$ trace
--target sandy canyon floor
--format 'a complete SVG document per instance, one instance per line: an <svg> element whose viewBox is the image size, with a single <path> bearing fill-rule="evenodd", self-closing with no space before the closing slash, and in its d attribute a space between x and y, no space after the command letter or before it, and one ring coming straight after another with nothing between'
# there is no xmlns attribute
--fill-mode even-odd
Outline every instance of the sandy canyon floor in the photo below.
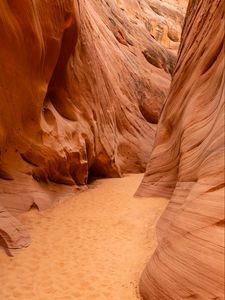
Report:
<svg viewBox="0 0 225 300"><path fill-rule="evenodd" d="M129 175L121 179L104 179L96 181L85 191L77 194L71 199L53 208L43 212L39 212L34 209L19 217L29 230L33 241L30 247L15 257L6 257L5 253L0 252L0 300L16 300L92 300L133 300L140 299L137 287L140 275L146 263L156 246L155 229L156 222L166 205L167 201L163 199L135 198L133 196L142 178L142 174L137 175Z"/></svg>

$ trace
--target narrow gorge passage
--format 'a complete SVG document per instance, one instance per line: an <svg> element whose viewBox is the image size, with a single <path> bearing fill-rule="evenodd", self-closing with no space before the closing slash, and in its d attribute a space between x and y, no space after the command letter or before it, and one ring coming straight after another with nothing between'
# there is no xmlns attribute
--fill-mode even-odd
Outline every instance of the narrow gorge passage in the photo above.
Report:
<svg viewBox="0 0 225 300"><path fill-rule="evenodd" d="M148 259L156 247L155 230L156 223L167 203L165 199L133 198L134 194L144 174L131 175L118 179L101 179L91 184L88 190L75 195L73 199L70 199L51 209L41 212L33 210L18 217L29 230L33 240L31 246L15 257L6 257L5 253L0 252L0 262L1 266L0 279L1 284L0 299L16 300L86 300L90 299L105 300L135 300L140 299L138 292L138 284L140 276Z"/></svg>

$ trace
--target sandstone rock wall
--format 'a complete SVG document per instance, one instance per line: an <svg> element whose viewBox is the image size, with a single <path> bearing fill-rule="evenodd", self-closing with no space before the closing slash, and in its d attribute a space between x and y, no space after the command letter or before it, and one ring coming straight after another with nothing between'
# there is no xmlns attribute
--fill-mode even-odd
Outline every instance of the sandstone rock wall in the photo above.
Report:
<svg viewBox="0 0 225 300"><path fill-rule="evenodd" d="M0 223L4 220L4 226L0 226L1 234L10 249L28 245L28 237L23 227L12 217L36 204L42 210L68 195L73 194L80 185L86 184L90 175L115 177L127 172L140 172L144 171L153 143L156 125L160 112L168 91L175 62L175 56L154 39L150 34L145 24L146 14L140 7L140 17L135 12L139 5L138 1L95 0L91 1L63 0L14 0L0 2L0 34L1 38L0 59L1 74L0 79L0 199L1 206ZM17 237L11 233L17 231Z"/></svg>
<svg viewBox="0 0 225 300"><path fill-rule="evenodd" d="M178 51L183 24L184 18L186 11L188 0L168 0L164 1L154 0L140 0L139 5L144 15L146 27L153 38L166 48L176 53Z"/></svg>
<svg viewBox="0 0 225 300"><path fill-rule="evenodd" d="M157 131L155 143L144 179L137 193L141 196L157 196L171 198L165 212L158 223L157 230L159 241L158 247L143 273L140 285L141 293L145 299L205 299L223 299L224 295L224 2L220 0L200 0L198 1L190 1L182 37L178 60L169 96L164 106Z"/></svg>

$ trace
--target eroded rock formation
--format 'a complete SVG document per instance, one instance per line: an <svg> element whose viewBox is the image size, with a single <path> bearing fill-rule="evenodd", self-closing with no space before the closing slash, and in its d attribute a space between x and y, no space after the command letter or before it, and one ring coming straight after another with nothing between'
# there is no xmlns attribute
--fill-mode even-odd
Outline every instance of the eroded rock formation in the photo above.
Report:
<svg viewBox="0 0 225 300"><path fill-rule="evenodd" d="M186 0L163 0L165 1L157 0L139 0L137 5L137 1L129 1L121 0L117 2L125 4L130 7L130 2L134 3L132 7L136 16L140 18L141 15L145 21L145 25L153 38L166 48L174 52L177 52L179 46L181 33L183 25L184 15L185 15L188 1Z"/></svg>
<svg viewBox="0 0 225 300"><path fill-rule="evenodd" d="M146 25L146 12L141 8L145 1L122 1L110 0L106 1L46 0L14 0L12 1L0 1L0 34L1 38L0 59L1 74L0 79L0 202L2 206L0 213L0 223L1 234L10 249L26 246L29 242L23 227L18 225L13 216L20 212L28 210L34 204L43 209L67 194L75 192L78 185L86 185L89 175L114 177L126 172L140 172L144 170L153 144L156 124L169 87L175 61L175 56L152 37Z"/></svg>
<svg viewBox="0 0 225 300"><path fill-rule="evenodd" d="M224 2L220 0L199 0L197 1L190 1L186 18L178 60L169 96L163 109L157 131L155 144L145 176L137 194L143 196L157 196L171 198L167 208L158 223L157 232L159 244L153 256L147 266L142 276L140 287L144 299L166 299L223 299L224 295Z"/></svg>

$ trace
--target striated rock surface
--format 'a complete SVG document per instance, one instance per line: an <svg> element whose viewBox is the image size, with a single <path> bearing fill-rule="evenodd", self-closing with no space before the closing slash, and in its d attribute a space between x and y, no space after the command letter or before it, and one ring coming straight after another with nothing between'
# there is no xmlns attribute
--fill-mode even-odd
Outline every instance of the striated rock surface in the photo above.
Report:
<svg viewBox="0 0 225 300"><path fill-rule="evenodd" d="M171 198L167 208L160 220L157 227L157 233L159 240L158 247L142 275L140 287L144 299L203 299L224 299L224 2L220 0L190 1L183 32L179 56L169 96L163 109L158 128L155 143L144 179L137 193L141 196L157 196Z"/></svg>
<svg viewBox="0 0 225 300"><path fill-rule="evenodd" d="M75 192L79 185L85 185L90 175L98 176L117 177L126 172L144 172L153 143L156 125L160 112L168 91L175 61L175 56L152 37L146 25L147 11L143 10L144 0L141 5L138 1L95 0L91 1L63 0L27 0L21 1L13 0L0 2L0 34L1 38L0 59L1 74L0 82L0 202L2 206L0 220L0 229L5 216L15 224L14 218L18 213L28 210L35 204L40 210L48 207L62 198ZM2 237L11 249L20 248L29 244L29 239L22 226L15 232L6 232L4 224Z"/></svg>
<svg viewBox="0 0 225 300"><path fill-rule="evenodd" d="M184 17L186 11L188 0L163 0L165 1L157 0L138 0L139 11L136 4L135 11L137 16L141 10L144 20L145 18L145 25L152 37L162 45L166 48L176 53L178 50L183 25ZM125 1L128 3L131 1Z"/></svg>

